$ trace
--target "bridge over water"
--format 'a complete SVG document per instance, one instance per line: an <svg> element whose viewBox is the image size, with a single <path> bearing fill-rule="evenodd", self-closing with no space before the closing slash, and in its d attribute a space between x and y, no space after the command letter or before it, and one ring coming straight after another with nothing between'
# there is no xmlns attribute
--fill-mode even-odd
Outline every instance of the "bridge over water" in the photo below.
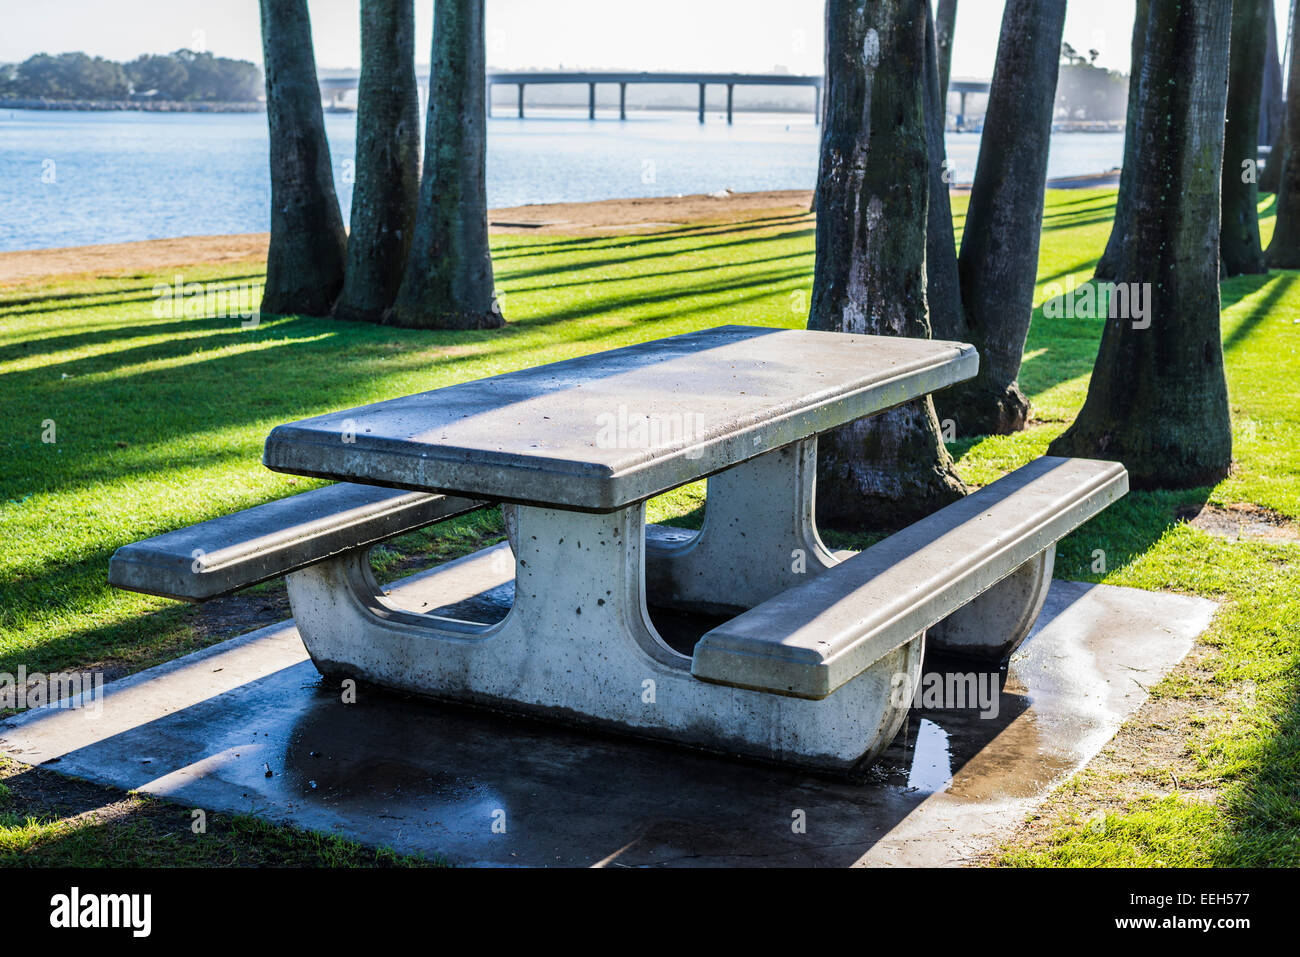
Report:
<svg viewBox="0 0 1300 957"><path fill-rule="evenodd" d="M487 75L489 116L491 112L491 91L495 85L513 85L517 87L517 116L524 118L524 91L528 85L585 84L588 88L588 113L590 120L596 117L596 88L598 84L617 84L619 88L619 119L626 119L626 92L628 84L670 84L698 86L698 121L705 123L705 89L711 85L727 87L726 107L727 123L733 122L733 90L738 86L765 86L810 87L814 89L813 122L820 122L824 77L816 75L716 73L549 71L529 71L515 72L489 71ZM346 93L358 87L358 71L340 71L319 79L322 96L337 104ZM965 116L967 95L973 93L988 94L989 81L953 79L949 85L949 92L960 96L959 116ZM426 74L418 78L422 98L429 83Z"/></svg>
<svg viewBox="0 0 1300 957"><path fill-rule="evenodd" d="M513 73L497 72L488 74L489 91L496 84L518 85L518 117L524 117L524 90L528 84L587 84L589 118L595 118L597 84L617 84L619 88L619 119L626 119L626 88L631 83L698 85L698 120L705 123L705 94L708 85L725 85L727 92L727 122L731 124L733 116L733 94L736 86L778 86L813 87L815 95L813 113L815 122L820 120L823 77L777 74L574 72L523 72Z"/></svg>

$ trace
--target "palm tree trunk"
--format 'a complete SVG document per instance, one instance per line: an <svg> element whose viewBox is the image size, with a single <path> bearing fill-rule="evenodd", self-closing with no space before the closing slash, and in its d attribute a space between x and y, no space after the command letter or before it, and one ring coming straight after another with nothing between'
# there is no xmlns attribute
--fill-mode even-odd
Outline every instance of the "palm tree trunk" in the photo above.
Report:
<svg viewBox="0 0 1300 957"><path fill-rule="evenodd" d="M946 101L950 77L952 46L955 33L955 23L957 0L938 0L935 26L937 54L940 104L944 106L946 114Z"/></svg>
<svg viewBox="0 0 1300 957"><path fill-rule="evenodd" d="M927 9L927 24L924 105L927 130L929 189L926 240L927 301L932 335L938 339L967 341L968 333L962 301L949 188L952 174L947 167L944 133L946 113L940 93L938 53L934 20Z"/></svg>
<svg viewBox="0 0 1300 957"><path fill-rule="evenodd" d="M1287 84L1286 111L1284 145L1276 203L1276 216L1274 233L1267 251L1267 263L1274 268L1300 268L1300 141L1300 68L1300 43L1296 40L1300 32L1300 17L1296 17L1291 38Z"/></svg>
<svg viewBox="0 0 1300 957"><path fill-rule="evenodd" d="M1066 6L1065 0L1008 0L1005 6L989 102L958 264L967 326L965 338L976 346L981 358L978 377L937 395L935 404L942 418L953 420L959 435L1005 434L1025 428L1030 405L1017 384L1019 368L1032 315L1049 148Z"/></svg>
<svg viewBox="0 0 1300 957"><path fill-rule="evenodd" d="M1258 190L1276 193L1280 182L1280 170L1284 149L1285 106L1274 2L1269 0L1266 20L1267 36L1265 48L1264 78L1260 112L1261 130L1260 143L1268 142L1271 148L1267 161L1259 176Z"/></svg>
<svg viewBox="0 0 1300 957"><path fill-rule="evenodd" d="M1262 89L1264 78L1261 63L1265 61L1268 18L1272 8L1268 0L1233 0L1227 109L1222 179L1221 257L1226 275L1268 272L1259 234L1257 166Z"/></svg>
<svg viewBox="0 0 1300 957"><path fill-rule="evenodd" d="M1281 172L1286 146L1286 123L1284 110L1282 120L1276 125L1274 135L1270 143L1270 151L1265 165L1259 176L1258 191L1276 193L1280 190Z"/></svg>
<svg viewBox="0 0 1300 957"><path fill-rule="evenodd" d="M1259 143L1270 143L1281 121L1284 99L1274 0L1262 0L1264 7L1264 19L1265 35L1263 55L1263 71L1261 91Z"/></svg>
<svg viewBox="0 0 1300 957"><path fill-rule="evenodd" d="M1144 52L1151 0L1137 0L1131 47L1130 74L1126 115L1125 137L1115 216L1107 245L1095 269L1095 278L1099 280L1114 279L1120 248L1132 223L1132 184L1139 148L1135 127L1140 105L1141 65L1144 61Z"/></svg>
<svg viewBox="0 0 1300 957"><path fill-rule="evenodd" d="M435 6L425 153L414 239L397 298L385 321L401 326L450 329L483 329L504 326L494 295L493 269L489 251L485 178L486 130L484 0L439 0Z"/></svg>
<svg viewBox="0 0 1300 957"><path fill-rule="evenodd" d="M809 329L928 338L930 333L925 288L927 201L929 179L926 119L923 106L928 0L888 0L864 5L854 0L828 0L826 8L827 105L818 180L816 260ZM820 439L817 502L818 521L843 527L883 529L904 525L960 497L965 490L941 441L932 403L927 397L839 429Z"/></svg>
<svg viewBox="0 0 1300 957"><path fill-rule="evenodd" d="M345 285L334 310L334 317L378 322L392 305L402 277L414 230L419 181L419 101L414 65L414 0L361 0L361 34L362 68L359 82L355 182L352 202Z"/></svg>
<svg viewBox="0 0 1300 957"><path fill-rule="evenodd" d="M334 186L330 155L325 131L306 0L259 0L266 80L271 192L271 235L261 312L272 314L328 315L343 283L346 236Z"/></svg>
<svg viewBox="0 0 1300 957"><path fill-rule="evenodd" d="M1146 314L1135 318L1115 309L1107 320L1084 407L1073 425L1048 448L1051 454L1093 456L1123 461L1135 487L1191 487L1212 484L1227 474L1231 461L1231 434L1219 320L1219 194L1229 52L1230 5L1189 0L1150 0L1136 121L1128 133L1144 145L1132 170L1132 221L1116 260L1117 278L1147 301Z"/></svg>

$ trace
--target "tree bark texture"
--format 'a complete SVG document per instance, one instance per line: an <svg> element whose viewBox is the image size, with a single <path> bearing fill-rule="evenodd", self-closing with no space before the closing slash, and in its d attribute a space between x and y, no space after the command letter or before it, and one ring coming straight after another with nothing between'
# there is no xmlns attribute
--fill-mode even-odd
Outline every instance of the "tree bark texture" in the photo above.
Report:
<svg viewBox="0 0 1300 957"><path fill-rule="evenodd" d="M1032 316L1047 167L1066 0L1008 0L1005 7L988 107L958 263L966 322L964 334L957 336L975 345L980 355L979 376L935 396L940 418L953 420L959 435L1006 434L1025 428L1030 405L1018 386L1018 373Z"/></svg>
<svg viewBox="0 0 1300 957"><path fill-rule="evenodd" d="M1300 141L1300 72L1296 69L1300 61L1300 44L1296 40L1300 30L1300 17L1296 17L1290 42L1284 144L1276 202L1276 215L1274 232L1267 251L1267 263L1274 268L1300 268Z"/></svg>
<svg viewBox="0 0 1300 957"><path fill-rule="evenodd" d="M484 0L440 0L435 6L431 72L423 170L415 232L398 296L385 321L400 326L447 329L488 329L505 325L495 299L492 261L489 253L485 175L486 133Z"/></svg>
<svg viewBox="0 0 1300 957"><path fill-rule="evenodd" d="M944 136L945 112L940 94L937 44L933 19L927 9L927 25L924 106L926 122L929 176L926 245L927 302L932 336L937 339L962 340L968 333L962 304L956 245L949 190L952 174L947 165Z"/></svg>
<svg viewBox="0 0 1300 957"><path fill-rule="evenodd" d="M361 38L362 64L359 82L355 178L348 243L345 285L333 313L340 318L379 322L396 297L413 236L419 183L419 100L414 64L414 0L361 0Z"/></svg>
<svg viewBox="0 0 1300 957"><path fill-rule="evenodd" d="M1115 216L1107 245L1095 269L1095 278L1099 280L1114 280L1121 244L1132 223L1132 183L1139 145L1136 130L1136 120L1139 109L1141 73L1151 0L1136 0L1135 20L1131 45L1131 62L1126 117L1125 137Z"/></svg>
<svg viewBox="0 0 1300 957"><path fill-rule="evenodd" d="M1261 94L1259 143L1271 143L1281 127L1284 110L1284 91L1274 5L1273 0L1266 0L1265 26L1266 34L1263 58L1263 74Z"/></svg>
<svg viewBox="0 0 1300 957"><path fill-rule="evenodd" d="M1123 461L1135 487L1192 487L1212 484L1227 474L1231 461L1231 430L1220 333L1219 254L1219 187L1227 88L1230 5L1189 0L1151 0L1140 69L1139 110L1131 135L1142 143L1132 175L1132 226L1118 249L1117 281L1147 285L1148 312L1140 321L1118 314L1107 319L1084 407L1073 425L1048 448L1051 454L1089 456Z"/></svg>
<svg viewBox="0 0 1300 957"><path fill-rule="evenodd" d="M935 13L937 56L940 103L944 105L946 114L946 100L949 84L951 63L952 45L954 40L957 0L938 0L937 9Z"/></svg>
<svg viewBox="0 0 1300 957"><path fill-rule="evenodd" d="M1268 272L1260 238L1258 212L1257 162L1262 90L1264 75L1261 63L1265 61L1268 19L1271 14L1271 4L1266 0L1233 0L1228 90L1222 182L1221 256L1225 275Z"/></svg>
<svg viewBox="0 0 1300 957"><path fill-rule="evenodd" d="M259 0L266 82L271 192L271 235L261 311L270 314L328 315L343 284L346 237L335 189L315 66L311 32L306 0Z"/></svg>
<svg viewBox="0 0 1300 957"><path fill-rule="evenodd" d="M823 133L817 200L817 245L809 328L847 333L929 337L925 265L929 170L924 94L928 0L887 0L865 4L857 0L828 0L826 8L827 64L827 115ZM942 443L933 407L928 397L841 428L820 438L817 496L817 518L826 525L883 530L900 527L962 496L965 490Z"/></svg>

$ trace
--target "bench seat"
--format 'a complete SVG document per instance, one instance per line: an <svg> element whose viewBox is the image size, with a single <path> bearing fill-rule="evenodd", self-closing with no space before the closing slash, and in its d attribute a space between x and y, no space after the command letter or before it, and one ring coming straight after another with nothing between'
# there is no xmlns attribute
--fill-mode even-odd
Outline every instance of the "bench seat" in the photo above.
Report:
<svg viewBox="0 0 1300 957"><path fill-rule="evenodd" d="M110 561L109 583L119 588L199 603L295 571L353 549L367 546L482 507L487 503L463 498L339 482L117 548Z"/></svg>
<svg viewBox="0 0 1300 957"><path fill-rule="evenodd" d="M743 613L705 634L695 648L691 673L704 681L810 699L824 698L897 647L964 606L1126 493L1128 476L1120 463L1071 458L1043 457L902 530L841 563Z"/></svg>

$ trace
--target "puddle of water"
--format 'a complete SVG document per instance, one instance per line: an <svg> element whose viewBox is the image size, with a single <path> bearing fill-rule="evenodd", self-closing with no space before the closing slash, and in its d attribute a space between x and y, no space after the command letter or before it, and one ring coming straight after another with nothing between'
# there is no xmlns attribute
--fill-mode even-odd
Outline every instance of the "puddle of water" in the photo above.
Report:
<svg viewBox="0 0 1300 957"><path fill-rule="evenodd" d="M907 783L908 789L932 792L948 790L952 783L952 771L949 735L938 725L922 717L919 722Z"/></svg>

